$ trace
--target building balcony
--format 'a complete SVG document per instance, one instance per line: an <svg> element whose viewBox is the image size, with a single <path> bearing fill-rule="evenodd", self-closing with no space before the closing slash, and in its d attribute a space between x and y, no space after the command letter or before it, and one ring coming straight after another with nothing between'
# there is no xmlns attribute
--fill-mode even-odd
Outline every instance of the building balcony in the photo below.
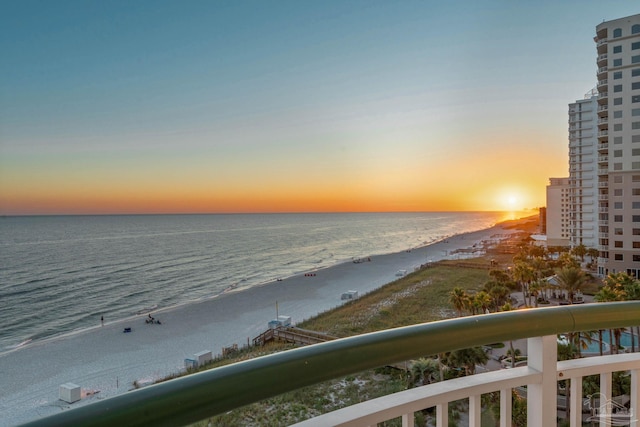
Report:
<svg viewBox="0 0 640 427"><path fill-rule="evenodd" d="M603 155L599 156L598 157L598 162L601 163L608 163L608 155L602 156Z"/></svg>
<svg viewBox="0 0 640 427"><path fill-rule="evenodd" d="M602 169L598 169L598 175L608 175L608 169L604 168L600 168Z"/></svg>
<svg viewBox="0 0 640 427"><path fill-rule="evenodd" d="M600 130L603 126L608 126L608 116L603 117L599 118L597 123Z"/></svg>
<svg viewBox="0 0 640 427"><path fill-rule="evenodd" d="M608 84L608 79L602 79L597 82L598 91L600 91L605 90Z"/></svg>
<svg viewBox="0 0 640 427"><path fill-rule="evenodd" d="M598 110L597 112L599 117L607 116L608 114L608 105L600 105L598 106Z"/></svg>
<svg viewBox="0 0 640 427"><path fill-rule="evenodd" d="M598 185L599 188L608 188L608 182L599 182Z"/></svg>
<svg viewBox="0 0 640 427"><path fill-rule="evenodd" d="M612 372L628 371L630 378L630 416L640 411L640 353L610 354L558 362L558 334L628 327L640 324L640 301L560 306L471 316L381 331L304 347L221 367L175 379L69 410L32 422L30 426L71 425L160 425L174 426L188 424L293 390L367 370L401 363L427 355L436 355L455 350L502 342L527 339L527 361L525 366L491 371L417 387L367 401L297 423L296 427L341 426L369 426L398 418L404 427L414 427L415 413L435 407L435 423L437 427L447 426L449 402L465 399L468 403L469 426L481 426L482 395L499 392L500 427L512 425L512 391L526 387L527 425L531 427L556 426L559 402L569 409L571 426L582 425L583 406L582 383L585 376L598 375L600 380L599 425L612 425L612 413L606 410L612 403ZM570 392L565 400L558 393L558 381L570 380ZM630 423L637 425L635 417Z"/></svg>
<svg viewBox="0 0 640 427"><path fill-rule="evenodd" d="M607 44L608 43L608 39L606 38L598 38L598 40L596 42L597 47L599 47Z"/></svg>
<svg viewBox="0 0 640 427"><path fill-rule="evenodd" d="M598 144L598 151L608 151L609 146L608 142L606 142Z"/></svg>
<svg viewBox="0 0 640 427"><path fill-rule="evenodd" d="M608 55L609 54L605 53L603 54L598 55L597 60L597 65L600 67L607 65Z"/></svg>

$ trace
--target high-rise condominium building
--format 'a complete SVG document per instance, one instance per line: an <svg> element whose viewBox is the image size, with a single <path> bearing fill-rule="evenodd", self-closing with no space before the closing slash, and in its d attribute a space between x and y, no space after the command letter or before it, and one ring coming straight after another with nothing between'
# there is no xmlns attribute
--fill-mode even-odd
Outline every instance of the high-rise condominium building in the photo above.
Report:
<svg viewBox="0 0 640 427"><path fill-rule="evenodd" d="M598 102L597 91L591 91L583 99L569 105L569 173L571 221L571 231L570 242L572 247L583 245L588 248L597 248L598 214L598 159L597 120Z"/></svg>
<svg viewBox="0 0 640 427"><path fill-rule="evenodd" d="M603 275L612 272L627 272L640 278L640 14L597 24L595 40L597 49L597 164L598 186L598 272Z"/></svg>
<svg viewBox="0 0 640 427"><path fill-rule="evenodd" d="M550 183L547 187L546 192L547 211L546 224L547 246L569 246L570 242L571 228L571 195L570 178L550 178Z"/></svg>

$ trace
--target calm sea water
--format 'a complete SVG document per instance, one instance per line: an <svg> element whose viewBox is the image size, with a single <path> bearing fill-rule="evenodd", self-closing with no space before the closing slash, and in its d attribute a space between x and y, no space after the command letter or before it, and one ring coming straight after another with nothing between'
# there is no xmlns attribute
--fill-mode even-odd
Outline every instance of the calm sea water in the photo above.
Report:
<svg viewBox="0 0 640 427"><path fill-rule="evenodd" d="M98 324L101 315L110 320L127 317L147 307L166 307L215 296L232 287L242 289L299 273L348 261L355 257L397 252L427 244L455 234L486 228L503 219L504 213L401 213L180 215L4 217L0 220L0 352L37 340Z"/></svg>

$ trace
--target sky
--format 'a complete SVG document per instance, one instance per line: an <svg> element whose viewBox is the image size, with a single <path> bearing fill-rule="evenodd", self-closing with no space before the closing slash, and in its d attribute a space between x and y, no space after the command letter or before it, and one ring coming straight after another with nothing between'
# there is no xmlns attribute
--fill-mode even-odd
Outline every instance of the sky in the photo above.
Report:
<svg viewBox="0 0 640 427"><path fill-rule="evenodd" d="M396 211L491 211L543 207L549 177L568 176L568 104L581 98L596 85L595 26L603 21L640 13L636 0L498 1L457 0L453 1L279 1L187 1L5 0L0 2L0 215L77 214Z"/></svg>

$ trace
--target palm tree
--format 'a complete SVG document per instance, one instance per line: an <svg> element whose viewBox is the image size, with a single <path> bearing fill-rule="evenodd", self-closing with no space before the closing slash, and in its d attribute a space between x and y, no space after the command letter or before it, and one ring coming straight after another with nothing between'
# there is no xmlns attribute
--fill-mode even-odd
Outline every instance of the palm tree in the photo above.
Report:
<svg viewBox="0 0 640 427"><path fill-rule="evenodd" d="M430 358L421 358L415 361L414 361L411 369L412 379L413 379L412 383L415 385L425 385L437 381L439 368L439 363L436 359Z"/></svg>
<svg viewBox="0 0 640 427"><path fill-rule="evenodd" d="M535 279L535 273L533 269L527 264L523 262L518 262L513 269L513 273L515 280L519 282L521 286L523 294L523 299L527 307L527 297L528 285L531 281Z"/></svg>
<svg viewBox="0 0 640 427"><path fill-rule="evenodd" d="M571 267L578 268L581 266L580 265L573 255L568 252L564 252L559 255L558 260L559 263L562 268L566 268Z"/></svg>
<svg viewBox="0 0 640 427"><path fill-rule="evenodd" d="M520 349L512 347L511 345L510 349L507 350L506 355L506 356L510 358L511 364L511 368L514 368L517 361L517 358L521 356L522 353Z"/></svg>
<svg viewBox="0 0 640 427"><path fill-rule="evenodd" d="M511 311L515 309L508 301L507 303L506 303L502 306L501 311ZM509 341L510 349L507 351L512 353L510 354L515 354L515 351L512 340ZM515 357L511 357L511 367L514 368L515 366Z"/></svg>
<svg viewBox="0 0 640 427"><path fill-rule="evenodd" d="M500 311L500 307L506 303L510 293L509 289L505 286L497 284L495 284L488 289L487 292L491 298L493 302L495 311Z"/></svg>
<svg viewBox="0 0 640 427"><path fill-rule="evenodd" d="M483 314L487 312L492 303L492 299L488 293L484 291L480 291L475 295L474 300L481 310Z"/></svg>
<svg viewBox="0 0 640 427"><path fill-rule="evenodd" d="M584 244L580 244L576 246L571 250L571 251L573 255L580 257L581 261L584 262L584 258L587 253L587 249L585 245Z"/></svg>
<svg viewBox="0 0 640 427"><path fill-rule="evenodd" d="M587 282L587 278L581 269L577 267L563 267L557 274L557 278L560 285L568 294L569 302L572 305L575 293L580 290Z"/></svg>
<svg viewBox="0 0 640 427"><path fill-rule="evenodd" d="M465 375L474 375L475 371L476 365L485 365L488 361L488 356L482 347L473 347L465 349L453 351L445 354L445 361L446 365L452 368L464 368Z"/></svg>
<svg viewBox="0 0 640 427"><path fill-rule="evenodd" d="M466 291L459 287L455 287L450 293L449 299L454 308L458 313L458 317L462 317L463 310L469 306L470 298Z"/></svg>

